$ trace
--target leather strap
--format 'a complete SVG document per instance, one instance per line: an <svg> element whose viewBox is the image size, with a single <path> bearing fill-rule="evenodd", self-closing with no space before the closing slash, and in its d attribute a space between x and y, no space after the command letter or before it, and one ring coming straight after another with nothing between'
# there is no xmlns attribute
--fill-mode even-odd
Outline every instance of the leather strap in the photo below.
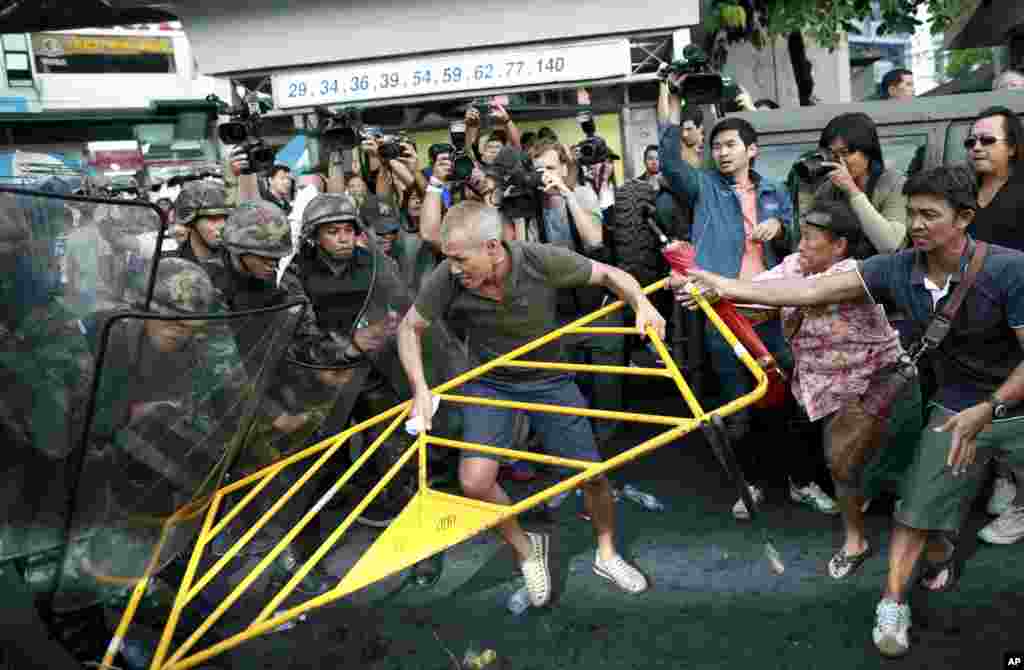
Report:
<svg viewBox="0 0 1024 670"><path fill-rule="evenodd" d="M925 352L937 349L950 331L953 321L968 293L973 286L982 267L988 250L988 243L979 240L975 245L965 274L942 309L933 315L916 350L911 358L916 362Z"/></svg>

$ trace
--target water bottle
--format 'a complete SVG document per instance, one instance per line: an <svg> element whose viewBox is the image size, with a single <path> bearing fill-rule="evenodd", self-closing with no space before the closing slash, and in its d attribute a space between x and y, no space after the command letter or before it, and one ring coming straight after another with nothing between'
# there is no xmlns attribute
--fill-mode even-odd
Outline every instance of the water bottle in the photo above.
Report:
<svg viewBox="0 0 1024 670"><path fill-rule="evenodd" d="M641 505L645 508L651 511L664 511L665 507L656 497L648 493L643 492L637 489L628 483L623 489L623 495L627 498Z"/></svg>
<svg viewBox="0 0 1024 670"><path fill-rule="evenodd" d="M506 604L507 608L514 616L518 616L522 614L531 607L529 592L524 582L521 587L511 593L507 600Z"/></svg>
<svg viewBox="0 0 1024 670"><path fill-rule="evenodd" d="M293 629L300 623L305 621L308 615L304 614L301 614L297 619L293 619L282 624L271 631L275 633L287 631ZM284 612L279 610L273 614L277 616Z"/></svg>

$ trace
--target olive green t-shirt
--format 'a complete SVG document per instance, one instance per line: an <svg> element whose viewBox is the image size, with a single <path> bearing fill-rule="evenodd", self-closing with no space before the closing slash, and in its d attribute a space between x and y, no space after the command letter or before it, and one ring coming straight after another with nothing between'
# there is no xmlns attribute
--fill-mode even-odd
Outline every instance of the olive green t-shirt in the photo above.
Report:
<svg viewBox="0 0 1024 670"><path fill-rule="evenodd" d="M504 281L504 296L501 303L465 288L451 273L449 260L443 261L425 280L416 301L416 309L423 318L431 322L441 319L466 338L471 356L479 363L488 362L554 330L559 326L556 310L558 289L579 287L589 284L593 263L585 257L565 248L528 242L511 241L504 243L512 266ZM539 380L559 375L558 371L500 367L487 374L487 378L506 382ZM555 362L563 360L561 342L557 340L518 358L524 360Z"/></svg>

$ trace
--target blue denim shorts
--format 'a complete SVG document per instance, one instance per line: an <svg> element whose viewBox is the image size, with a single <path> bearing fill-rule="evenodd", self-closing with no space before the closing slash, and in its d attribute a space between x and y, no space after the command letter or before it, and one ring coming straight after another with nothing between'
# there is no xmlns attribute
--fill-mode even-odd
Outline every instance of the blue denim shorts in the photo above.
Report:
<svg viewBox="0 0 1024 670"><path fill-rule="evenodd" d="M524 382L505 382L490 380L475 380L467 383L455 392L461 395L503 400L585 408L586 403L572 375L561 375L553 378ZM590 421L587 417L543 412L527 412L531 424L543 441L544 449L549 455L578 460L597 462L603 460L597 450ZM463 417L463 441L502 448L513 448L515 417L522 410L466 405L462 407ZM478 452L463 451L462 458L489 458L497 461L497 456Z"/></svg>

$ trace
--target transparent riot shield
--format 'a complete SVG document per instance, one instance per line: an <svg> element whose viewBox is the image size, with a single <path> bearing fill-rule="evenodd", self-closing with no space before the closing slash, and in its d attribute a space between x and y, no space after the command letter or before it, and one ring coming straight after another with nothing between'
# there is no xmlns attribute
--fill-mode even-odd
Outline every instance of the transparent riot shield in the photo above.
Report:
<svg viewBox="0 0 1024 670"><path fill-rule="evenodd" d="M95 599L109 601L124 597L140 579L157 574L192 544L214 492L221 487L238 463L246 460L247 439L260 412L269 381L282 358L305 304L291 303L267 310L233 314L222 313L176 316L154 313L115 311L100 314L97 320L95 394L73 511L68 549L54 603L55 610L73 609ZM258 329L260 335L244 353L236 344L235 331Z"/></svg>
<svg viewBox="0 0 1024 670"><path fill-rule="evenodd" d="M69 517L68 491L73 484L68 471L81 436L91 385L93 362L94 315L101 300L145 301L152 259L161 240L162 221L157 209L145 203L93 200L57 194L71 189L50 188L46 193L0 186L0 292L3 296L0 318L0 429L3 433L5 483L0 525L0 562L14 559L33 564L64 548Z"/></svg>

